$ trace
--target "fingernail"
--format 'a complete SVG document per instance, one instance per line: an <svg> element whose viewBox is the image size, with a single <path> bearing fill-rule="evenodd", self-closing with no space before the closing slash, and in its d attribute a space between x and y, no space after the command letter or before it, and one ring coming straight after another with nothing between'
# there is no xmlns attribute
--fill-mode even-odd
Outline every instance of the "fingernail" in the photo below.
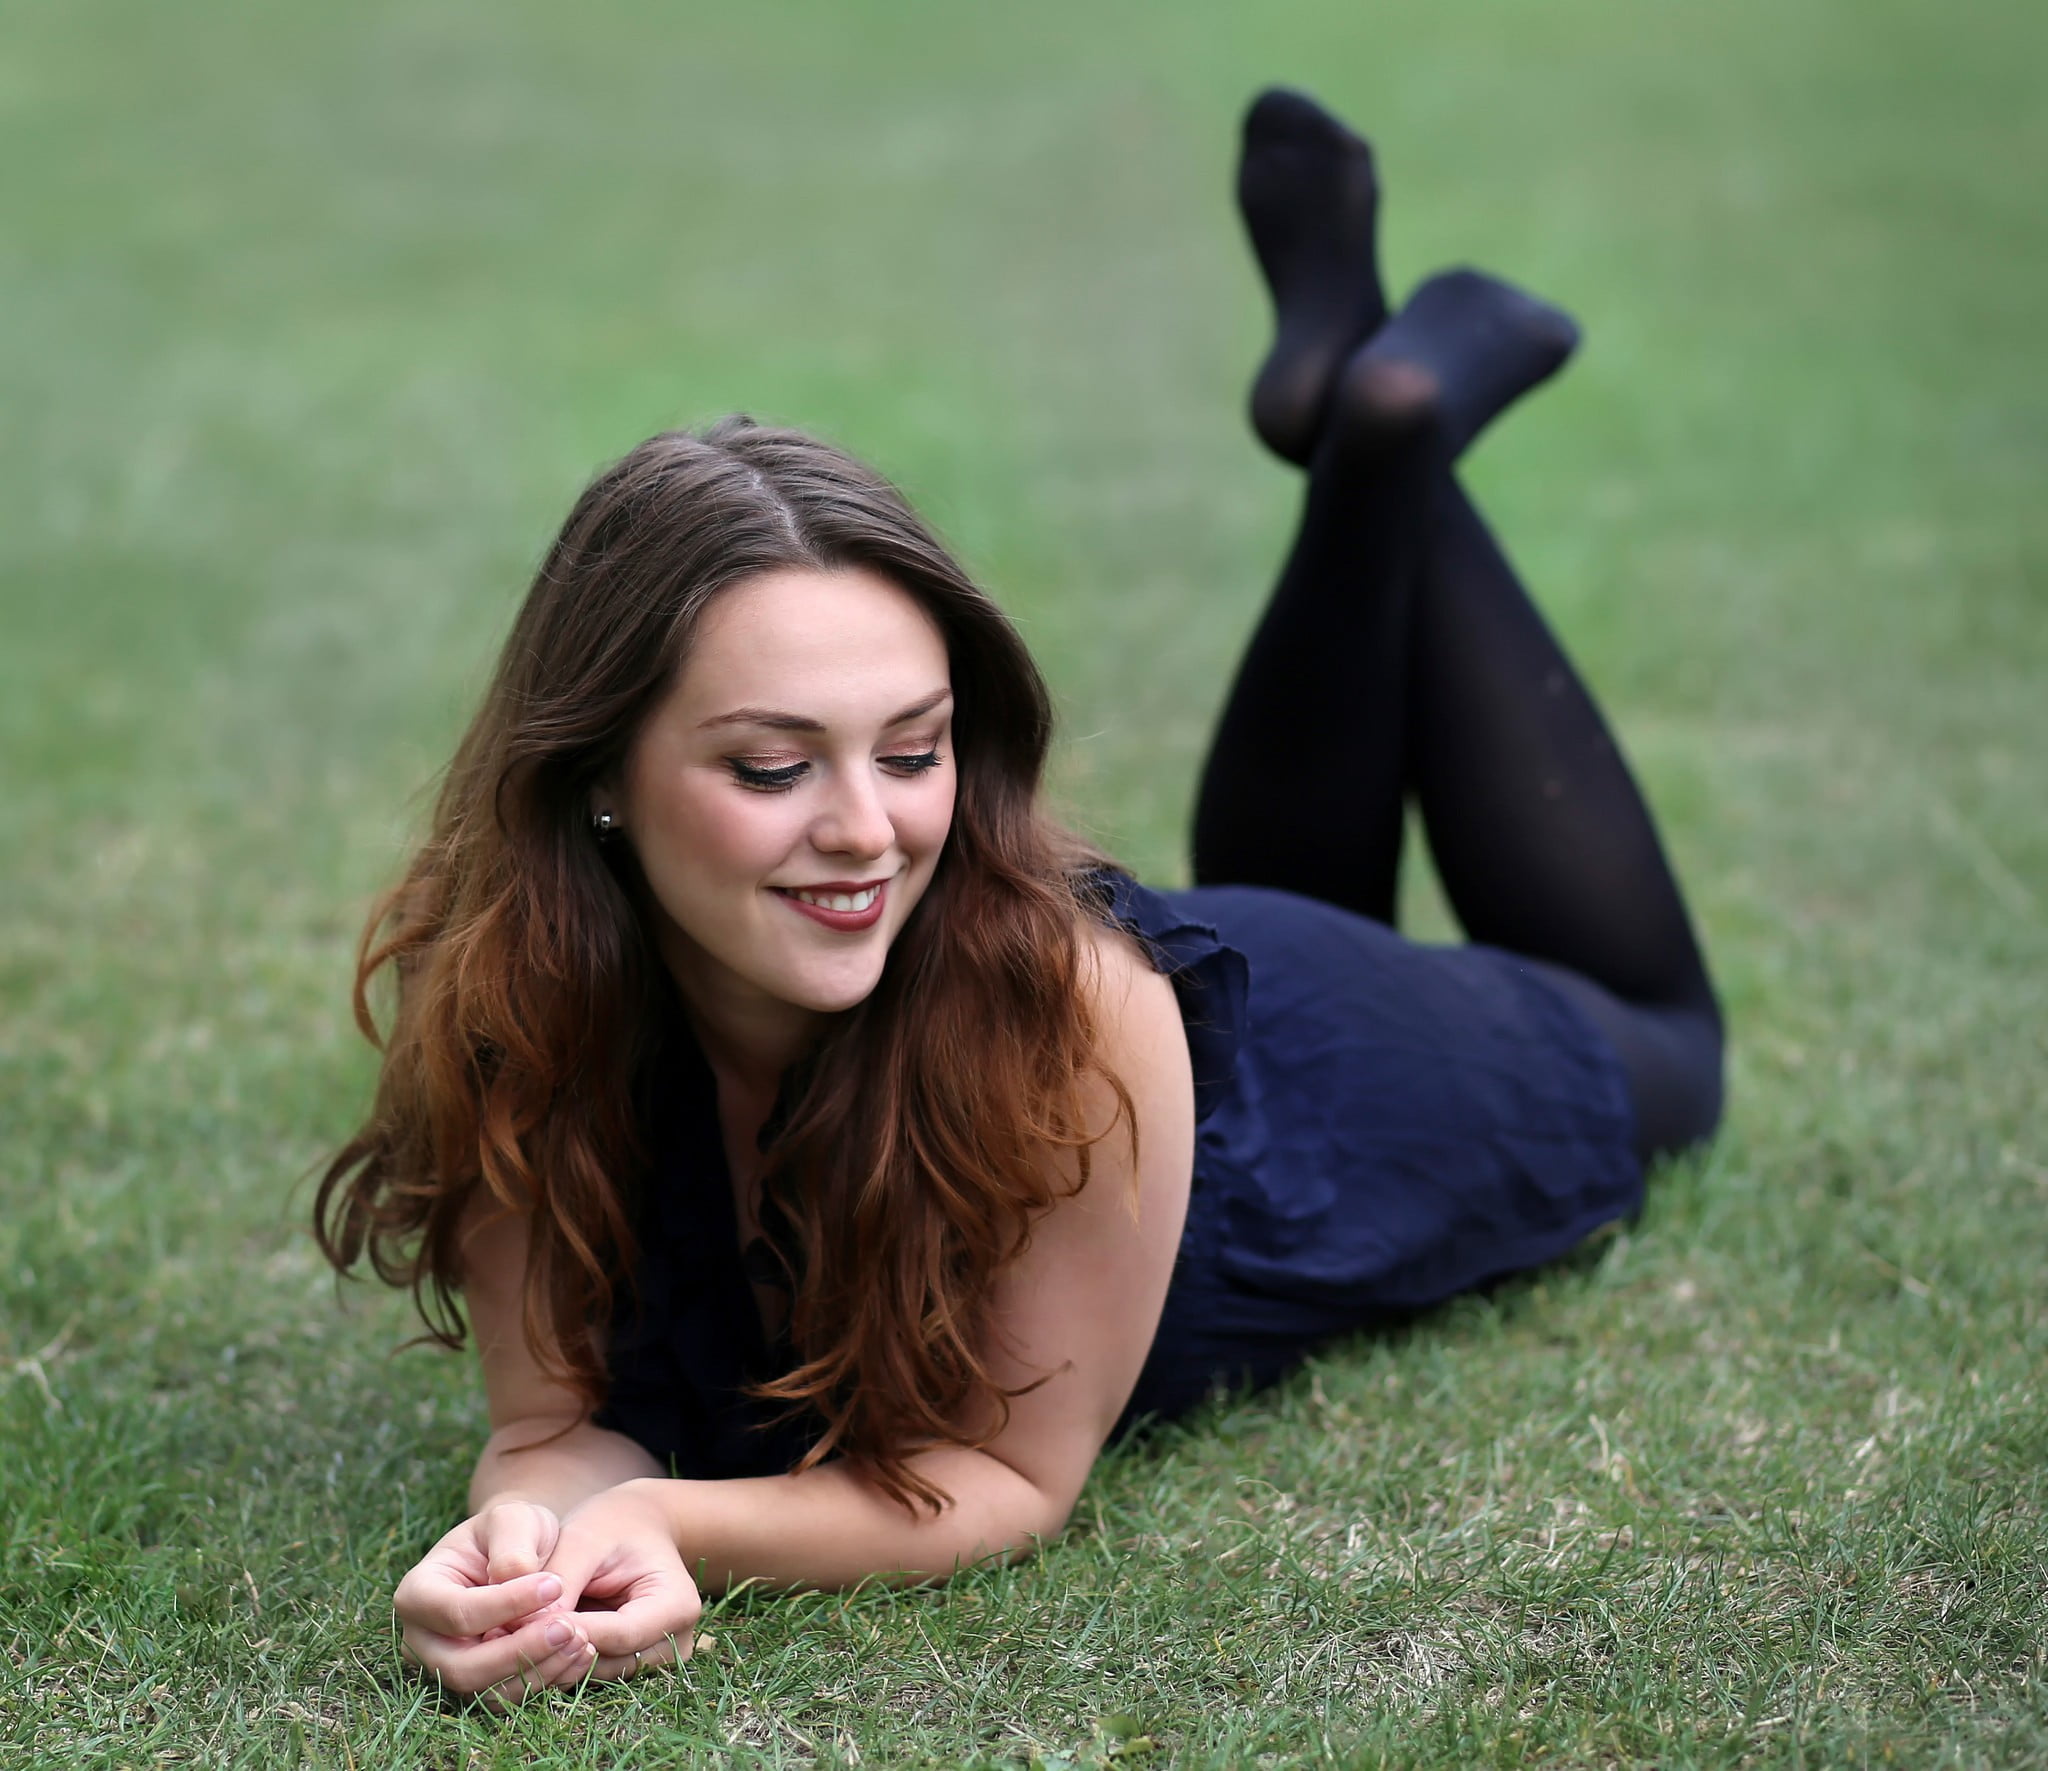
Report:
<svg viewBox="0 0 2048 1771"><path fill-rule="evenodd" d="M543 1604L551 1603L560 1597L563 1591L563 1585L558 1576L546 1575L541 1580L538 1587L539 1602Z"/></svg>
<svg viewBox="0 0 2048 1771"><path fill-rule="evenodd" d="M574 1638L576 1633L567 1621L557 1620L548 1625L546 1632L546 1639L550 1647L557 1649L565 1648Z"/></svg>

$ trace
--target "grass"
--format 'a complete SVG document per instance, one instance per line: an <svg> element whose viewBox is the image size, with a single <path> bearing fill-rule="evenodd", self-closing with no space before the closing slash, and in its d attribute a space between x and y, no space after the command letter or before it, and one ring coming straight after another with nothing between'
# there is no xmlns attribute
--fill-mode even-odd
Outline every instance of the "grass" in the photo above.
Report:
<svg viewBox="0 0 2048 1771"><path fill-rule="evenodd" d="M252 8L82 0L16 7L0 27L0 404L0 1692L0 1762L28 1765L610 1766L710 1762L1329 1764L2014 1765L2048 1761L2048 1323L2042 1279L2048 1160L2038 1101L2048 1050L2048 519L2044 512L2042 13L2012 0L1945 12L1884 0L1706 7L1337 5L550 7L520 0ZM1380 142L1395 283L1470 257L1559 298L1587 323L1584 360L1482 450L1474 484L1617 717L1692 888L1735 1018L1734 1118L1711 1157L1659 1177L1645 1217L1560 1268L1323 1357L1273 1395L1228 1403L1099 1469L1065 1538L1034 1564L927 1593L734 1602L685 1675L543 1703L507 1723L443 1707L396 1674L388 1592L457 1508L479 1413L461 1361L393 1352L404 1311L358 1288L339 1310L303 1230L305 1169L350 1127L371 1073L342 1009L355 922L395 859L538 550L589 468L656 427L737 407L818 426L901 476L1023 621L1063 698L1067 803L1151 877L1172 878L1195 756L1291 513L1288 477L1256 455L1238 414L1265 317L1224 200L1236 107L1270 77L1314 85Z"/></svg>

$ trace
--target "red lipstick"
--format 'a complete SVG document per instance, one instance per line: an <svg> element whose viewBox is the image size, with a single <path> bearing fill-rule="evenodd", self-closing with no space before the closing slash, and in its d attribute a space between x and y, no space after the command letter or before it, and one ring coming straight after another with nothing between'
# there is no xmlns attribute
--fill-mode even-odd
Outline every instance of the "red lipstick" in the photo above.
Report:
<svg viewBox="0 0 2048 1771"><path fill-rule="evenodd" d="M839 932L858 932L874 926L885 912L888 880L853 882L824 882L799 888L771 888L779 898L794 910L827 928ZM840 909L811 900L818 898L859 899L872 892L872 899L860 908ZM803 897L795 895L800 891L808 895Z"/></svg>

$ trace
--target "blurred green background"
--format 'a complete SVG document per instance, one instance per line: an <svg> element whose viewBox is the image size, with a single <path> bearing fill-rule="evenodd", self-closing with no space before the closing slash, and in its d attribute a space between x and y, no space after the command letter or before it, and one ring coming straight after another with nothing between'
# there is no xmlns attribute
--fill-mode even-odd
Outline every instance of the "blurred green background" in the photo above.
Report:
<svg viewBox="0 0 2048 1771"><path fill-rule="evenodd" d="M605 1753L1102 1760L1129 1713L1179 1762L1509 1762L2012 1761L2048 1756L2037 1611L2043 1556L2043 1060L2048 1057L2048 434L2042 9L1868 1L1036 5L249 4L23 0L0 17L0 1598L0 1751L27 1762L611 1763ZM1038 1566L946 1594L737 1613L733 1654L682 1681L494 1724L442 1712L393 1677L383 1631L389 1585L456 1506L478 1416L459 1362L387 1357L404 1311L360 1292L340 1315L302 1229L305 1168L351 1128L372 1072L344 1012L352 942L369 894L390 875L541 548L590 470L652 430L737 409L817 428L895 474L1022 623L1062 701L1064 804L1149 877L1171 881L1202 739L1285 540L1296 492L1240 415L1268 319L1228 198L1238 113L1269 80L1310 87L1376 142L1390 286L1470 261L1561 302L1586 326L1582 358L1479 449L1469 480L1609 707L1667 826L1735 1014L1734 1121L1711 1161L1664 1178L1643 1224L1559 1276L1320 1362L1308 1379L1104 1469L1067 1544ZM1546 1518L1545 1632L1523 1628ZM1211 1560L1218 1506L1258 1554Z"/></svg>

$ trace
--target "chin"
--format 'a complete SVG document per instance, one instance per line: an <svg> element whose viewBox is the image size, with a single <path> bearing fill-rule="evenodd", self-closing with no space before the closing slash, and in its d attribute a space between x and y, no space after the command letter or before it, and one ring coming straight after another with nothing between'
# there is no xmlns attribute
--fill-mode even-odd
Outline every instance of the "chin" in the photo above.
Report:
<svg viewBox="0 0 2048 1771"><path fill-rule="evenodd" d="M814 972L788 976L768 982L767 987L789 1004L812 1013L835 1014L854 1008L871 996L881 980L883 966L879 959L872 967L838 969L822 975Z"/></svg>

